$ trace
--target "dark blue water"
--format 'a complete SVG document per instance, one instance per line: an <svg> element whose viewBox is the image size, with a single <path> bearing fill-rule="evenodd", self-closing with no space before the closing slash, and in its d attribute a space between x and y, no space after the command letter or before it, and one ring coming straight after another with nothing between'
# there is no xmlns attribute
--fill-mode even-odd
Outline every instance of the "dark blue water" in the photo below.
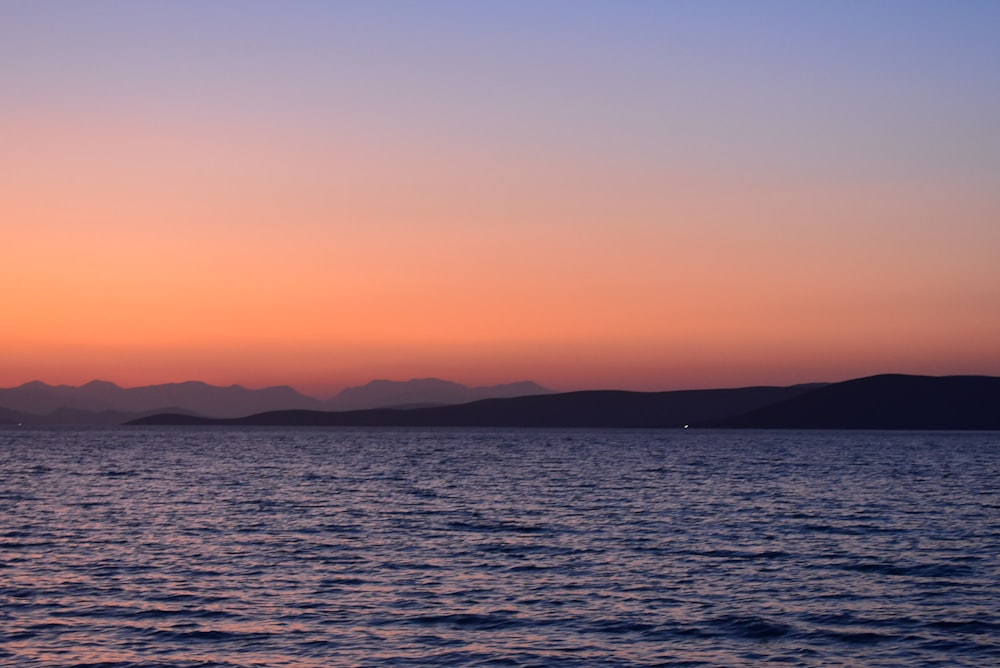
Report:
<svg viewBox="0 0 1000 668"><path fill-rule="evenodd" d="M486 430L121 430L0 430L0 664L15 666L269 666L394 665L577 666L589 665L747 666L770 662L794 666L1000 666L1000 433L898 433Z"/></svg>

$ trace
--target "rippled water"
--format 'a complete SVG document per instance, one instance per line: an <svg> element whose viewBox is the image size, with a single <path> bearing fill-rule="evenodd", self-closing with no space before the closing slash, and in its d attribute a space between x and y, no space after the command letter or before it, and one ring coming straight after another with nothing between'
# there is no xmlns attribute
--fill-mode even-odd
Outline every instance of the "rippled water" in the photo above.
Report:
<svg viewBox="0 0 1000 668"><path fill-rule="evenodd" d="M118 430L0 429L0 664L24 666L636 665L743 666L771 661L804 666L1000 665L1000 434L509 430Z"/></svg>

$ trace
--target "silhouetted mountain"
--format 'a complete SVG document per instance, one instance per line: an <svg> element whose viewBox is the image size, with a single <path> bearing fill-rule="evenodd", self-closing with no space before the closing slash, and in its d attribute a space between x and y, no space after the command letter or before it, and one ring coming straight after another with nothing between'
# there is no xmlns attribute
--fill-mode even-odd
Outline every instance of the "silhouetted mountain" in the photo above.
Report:
<svg viewBox="0 0 1000 668"><path fill-rule="evenodd" d="M551 393L551 391L530 381L482 387L470 387L459 383L431 378L404 381L374 380L363 386L347 388L325 403L325 410L348 411L387 407L401 407L412 408L467 403L481 399L525 396Z"/></svg>
<svg viewBox="0 0 1000 668"><path fill-rule="evenodd" d="M134 421L130 424L209 424L295 426L444 426L533 427L676 427L738 414L801 394L816 385L789 387L755 387L751 388L662 392L588 391L481 400L466 404L404 410L396 409L379 409L339 412L300 410L266 412L242 418L222 420L173 415L158 415Z"/></svg>
<svg viewBox="0 0 1000 668"><path fill-rule="evenodd" d="M902 375L879 375L834 384L731 418L712 422L710 426L746 428L859 429L967 429L1000 430L1000 378L981 376L955 376L937 377Z"/></svg>
<svg viewBox="0 0 1000 668"><path fill-rule="evenodd" d="M96 380L79 387L64 385L53 386L35 380L13 388L0 388L0 406L8 412L0 412L0 422L71 424L105 424L120 423L154 413L174 412L226 418L239 417L266 411L298 409L328 410L336 407L340 410L394 406L423 407L467 402L485 397L531 395L549 391L530 381L487 387L469 387L456 383L435 379L419 379L404 382L381 380L363 386L346 389L328 402L304 395L285 385L256 390L236 385L221 387L195 381L147 386L127 389L110 382Z"/></svg>
<svg viewBox="0 0 1000 668"><path fill-rule="evenodd" d="M95 381L79 388L32 382L16 388L0 389L0 423L193 424L374 426L616 427L677 427L685 425L728 428L879 429L1000 429L1000 378L980 376L931 377L883 374L834 384L661 392L590 391L552 394L530 381L477 389L433 378L402 382L378 381L346 390L326 404L285 386L253 391L239 386L219 387L193 382L124 389L112 383ZM338 411L316 410L341 401L341 405L389 405L395 408ZM529 394L446 405L468 395L528 392Z"/></svg>
<svg viewBox="0 0 1000 668"><path fill-rule="evenodd" d="M228 424L232 425L395 426L573 427L677 427L689 424L693 426L731 428L863 429L1000 429L1000 378L979 376L934 377L898 375L881 375L826 385L802 385L785 388L762 387L725 390L701 390L652 393L612 391L591 391L483 400L466 404L406 410L385 409L341 412L324 412L304 410L268 412L237 419L219 420L162 414L133 422L137 424Z"/></svg>
<svg viewBox="0 0 1000 668"><path fill-rule="evenodd" d="M322 408L323 402L301 394L286 386L253 390L237 385L218 387L195 381L157 385L126 389L105 381L93 381L80 387L63 385L52 386L36 381L13 388L0 388L0 405L8 409L43 417L52 416L52 421L66 423L57 412L76 411L76 419L86 423L107 423L100 414L110 412L146 414L152 411L163 412L167 406L183 411L225 417L236 417L267 410L298 408Z"/></svg>
<svg viewBox="0 0 1000 668"><path fill-rule="evenodd" d="M12 410L39 415L50 413L63 406L77 408L83 410L102 410L110 407L90 396L85 389L63 385L57 386L51 386L38 381L33 381L14 388L0 388L0 405Z"/></svg>

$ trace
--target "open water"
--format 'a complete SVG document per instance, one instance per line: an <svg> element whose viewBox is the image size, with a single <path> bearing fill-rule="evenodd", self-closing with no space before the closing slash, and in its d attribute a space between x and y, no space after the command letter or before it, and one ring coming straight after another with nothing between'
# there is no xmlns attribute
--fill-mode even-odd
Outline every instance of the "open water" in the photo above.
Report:
<svg viewBox="0 0 1000 668"><path fill-rule="evenodd" d="M769 662L793 666L1000 666L1000 433L934 433L514 430L0 429L0 666L413 666L749 666Z"/></svg>

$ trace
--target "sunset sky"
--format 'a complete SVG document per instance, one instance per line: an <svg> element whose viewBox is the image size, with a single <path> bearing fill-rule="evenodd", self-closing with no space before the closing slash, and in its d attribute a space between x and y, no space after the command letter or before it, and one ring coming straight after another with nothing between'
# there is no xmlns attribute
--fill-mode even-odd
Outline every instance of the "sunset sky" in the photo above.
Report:
<svg viewBox="0 0 1000 668"><path fill-rule="evenodd" d="M474 385L531 379L555 389L614 388L647 390L831 381L882 372L1000 375L1000 1L687 1L319 2L0 1L0 387L31 381L78 384L99 378L130 386L192 379L254 387L286 383L318 397L376 378L440 377Z"/></svg>

